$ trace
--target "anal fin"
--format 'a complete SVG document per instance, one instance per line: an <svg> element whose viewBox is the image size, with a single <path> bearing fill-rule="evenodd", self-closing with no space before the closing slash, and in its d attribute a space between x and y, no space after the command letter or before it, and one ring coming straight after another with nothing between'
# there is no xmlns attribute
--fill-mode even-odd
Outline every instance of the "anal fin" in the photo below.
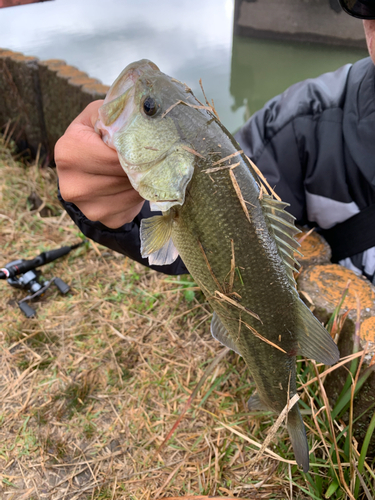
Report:
<svg viewBox="0 0 375 500"><path fill-rule="evenodd" d="M323 326L311 312L301 299L298 299L298 320L296 332L298 340L298 349L297 354L301 355L327 365L331 365L337 362L340 356L337 346L326 329Z"/></svg>

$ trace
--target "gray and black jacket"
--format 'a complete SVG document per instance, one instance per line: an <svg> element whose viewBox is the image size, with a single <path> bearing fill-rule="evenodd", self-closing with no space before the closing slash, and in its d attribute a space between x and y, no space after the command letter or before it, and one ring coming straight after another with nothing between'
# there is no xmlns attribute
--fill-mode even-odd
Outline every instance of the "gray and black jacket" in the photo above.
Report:
<svg viewBox="0 0 375 500"><path fill-rule="evenodd" d="M334 72L325 74L293 85L282 94L272 99L245 124L235 136L243 150L261 170L283 201L290 204L289 210L296 218L299 224L315 225L324 231L334 227L340 232L340 224L375 203L375 67L369 57L351 65L347 65ZM152 216L147 202L133 222L115 230L108 229L98 222L89 221L75 205L62 201L68 213L86 236L141 263L148 265L147 260L140 256L139 229L141 218ZM340 263L359 273L363 273L372 281L375 276L375 245L363 251L351 254L350 244L343 259L337 258ZM169 266L153 266L158 270L168 274L180 274L188 272L180 258ZM356 241L355 235L351 234L351 241Z"/></svg>

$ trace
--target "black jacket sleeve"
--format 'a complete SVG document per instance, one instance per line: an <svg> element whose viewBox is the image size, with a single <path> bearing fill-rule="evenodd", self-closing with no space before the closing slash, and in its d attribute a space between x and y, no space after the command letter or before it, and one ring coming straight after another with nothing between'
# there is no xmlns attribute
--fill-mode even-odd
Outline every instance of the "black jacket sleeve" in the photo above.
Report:
<svg viewBox="0 0 375 500"><path fill-rule="evenodd" d="M140 251L140 240L139 233L141 220L156 214L158 212L151 212L147 201L141 211L135 219L130 223L126 224L119 228L115 229L111 229L99 222L90 220L72 203L64 201L58 190L58 198L69 215L85 236L94 241L126 256L142 264L160 272L171 275L187 274L188 272L180 257L178 257L172 264L160 266L148 265L148 259L142 257Z"/></svg>

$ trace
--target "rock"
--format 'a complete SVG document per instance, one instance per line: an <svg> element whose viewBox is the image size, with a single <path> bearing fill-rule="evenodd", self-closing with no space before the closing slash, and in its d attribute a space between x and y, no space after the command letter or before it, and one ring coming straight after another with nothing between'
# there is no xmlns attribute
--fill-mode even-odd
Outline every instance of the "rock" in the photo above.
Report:
<svg viewBox="0 0 375 500"><path fill-rule="evenodd" d="M361 321L375 316L375 288L364 276L358 276L352 271L337 264L320 264L309 266L302 271L298 279L300 292L304 292L304 298L310 297L315 307L330 316L339 304L344 292L349 284L348 292L341 310L342 313L348 311L348 317L355 323L357 316L357 297L359 301Z"/></svg>
<svg viewBox="0 0 375 500"><path fill-rule="evenodd" d="M315 231L311 232L302 230L302 234L298 235L298 239L301 245L300 250L303 256L302 258L296 254L296 256L303 268L307 267L314 264L329 263L331 256L331 251L330 247L326 241Z"/></svg>

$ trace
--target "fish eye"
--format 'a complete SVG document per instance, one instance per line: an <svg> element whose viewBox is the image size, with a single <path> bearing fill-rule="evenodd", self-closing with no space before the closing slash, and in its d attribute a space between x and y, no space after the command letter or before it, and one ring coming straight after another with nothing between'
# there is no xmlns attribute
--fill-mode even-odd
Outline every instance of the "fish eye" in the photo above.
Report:
<svg viewBox="0 0 375 500"><path fill-rule="evenodd" d="M154 116L158 109L155 99L149 96L145 98L143 102L143 109L144 113L148 116Z"/></svg>

